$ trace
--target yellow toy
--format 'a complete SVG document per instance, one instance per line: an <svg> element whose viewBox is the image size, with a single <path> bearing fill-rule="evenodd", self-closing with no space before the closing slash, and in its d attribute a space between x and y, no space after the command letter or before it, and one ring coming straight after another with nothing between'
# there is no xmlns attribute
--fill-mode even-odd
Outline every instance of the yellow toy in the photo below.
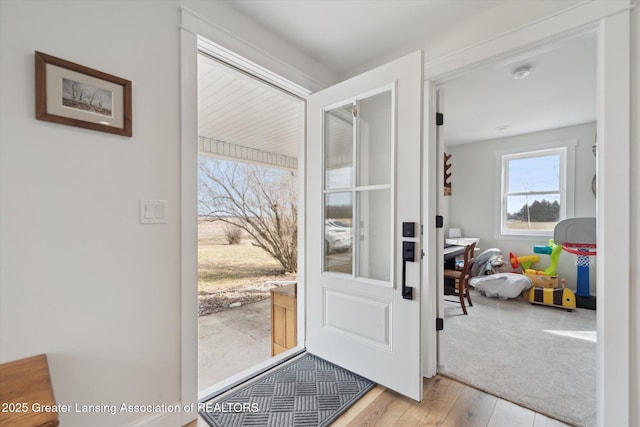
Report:
<svg viewBox="0 0 640 427"><path fill-rule="evenodd" d="M538 245L533 246L534 253L548 254L550 259L550 265L544 270L539 270L531 269L531 264L537 263L540 259L537 255L517 256L510 252L510 261L513 269L517 269L521 266L524 273L528 275L536 275L554 277L556 276L556 270L560 254L562 251L562 246L555 244L553 239L549 240L548 246Z"/></svg>
<svg viewBox="0 0 640 427"><path fill-rule="evenodd" d="M559 281L557 276L547 276L542 274L528 273L522 273L531 280L533 287L556 288L560 287Z"/></svg>
<svg viewBox="0 0 640 427"><path fill-rule="evenodd" d="M576 308L576 298L574 293L569 289L564 287L560 288L554 288L532 287L529 291L528 301L534 304L548 305L555 307L564 308L570 311Z"/></svg>

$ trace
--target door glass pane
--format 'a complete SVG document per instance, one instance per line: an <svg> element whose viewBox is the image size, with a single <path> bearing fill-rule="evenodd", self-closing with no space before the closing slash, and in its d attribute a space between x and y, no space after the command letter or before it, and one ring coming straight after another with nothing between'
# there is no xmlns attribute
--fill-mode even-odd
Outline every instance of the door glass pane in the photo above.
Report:
<svg viewBox="0 0 640 427"><path fill-rule="evenodd" d="M390 184L391 171L392 125L392 104L391 91L387 91L362 100L358 106L358 144L357 149L358 157L358 186Z"/></svg>
<svg viewBox="0 0 640 427"><path fill-rule="evenodd" d="M391 243L391 223L390 190L358 191L358 241L359 247L358 254L358 276L383 281L390 281Z"/></svg>
<svg viewBox="0 0 640 427"><path fill-rule="evenodd" d="M353 124L352 105L350 104L332 110L326 111L324 124L325 128L325 157L324 161L325 169L325 189L329 190L333 189L348 188L352 186L353 159Z"/></svg>
<svg viewBox="0 0 640 427"><path fill-rule="evenodd" d="M324 271L345 273L352 274L352 259L352 225L353 201L351 192L334 193L326 194L324 207L325 215L324 244Z"/></svg>

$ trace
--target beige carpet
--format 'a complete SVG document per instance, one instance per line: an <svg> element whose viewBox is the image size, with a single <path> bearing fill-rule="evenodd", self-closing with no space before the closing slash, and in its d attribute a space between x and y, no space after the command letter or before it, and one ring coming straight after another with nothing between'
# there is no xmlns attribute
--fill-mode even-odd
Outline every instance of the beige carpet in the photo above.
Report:
<svg viewBox="0 0 640 427"><path fill-rule="evenodd" d="M572 312L557 308L530 304L522 299L501 300L482 296L473 290L471 295L474 306L467 308L469 315L463 316L459 303L445 302L445 316L441 347L440 373L520 405L576 426L596 426L596 311L578 308Z"/></svg>

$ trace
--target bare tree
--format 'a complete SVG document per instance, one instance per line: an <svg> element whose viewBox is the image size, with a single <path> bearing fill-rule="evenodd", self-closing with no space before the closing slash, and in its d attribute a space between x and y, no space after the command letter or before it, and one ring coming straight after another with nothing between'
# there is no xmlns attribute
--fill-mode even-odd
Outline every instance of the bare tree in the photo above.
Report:
<svg viewBox="0 0 640 427"><path fill-rule="evenodd" d="M293 172L210 158L202 158L199 163L200 178L199 205L200 214L212 220L217 220L234 225L244 230L255 240L256 244L276 259L287 272L297 272L297 197L296 190L297 176Z"/></svg>
<svg viewBox="0 0 640 427"><path fill-rule="evenodd" d="M90 107L94 106L93 105L94 99L96 95L96 92L94 91L90 91L88 94L88 98L87 102Z"/></svg>

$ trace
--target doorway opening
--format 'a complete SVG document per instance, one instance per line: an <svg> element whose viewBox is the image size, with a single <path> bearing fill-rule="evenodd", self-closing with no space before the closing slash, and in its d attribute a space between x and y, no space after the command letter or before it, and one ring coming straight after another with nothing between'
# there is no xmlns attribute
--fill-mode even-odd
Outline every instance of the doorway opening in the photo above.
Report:
<svg viewBox="0 0 640 427"><path fill-rule="evenodd" d="M297 317L304 314L297 300L298 224L298 152L303 144L305 103L302 98L224 62L211 52L212 43L199 43L198 62L198 363L198 391L201 399L220 393L247 378L263 371L287 354L298 351Z"/></svg>
<svg viewBox="0 0 640 427"><path fill-rule="evenodd" d="M595 33L588 33L481 66L442 83L438 87L445 117L439 133L439 176L450 172L448 194L439 197L439 207L444 217L445 246L475 242L476 247L470 294L474 306L467 306L468 315L463 315L460 302L443 301L444 329L440 338L438 371L493 394L571 424L596 425L596 311L581 306L571 312L561 308L529 304L529 288L540 284L527 279L511 260L512 256L530 256L528 269L543 272L555 262L550 255L555 223L565 218L596 217L596 195L591 184L595 177L597 49ZM575 257L565 252L557 252L557 286L562 286L562 280L575 293L577 285ZM595 295L595 263L589 271L590 293ZM549 254L534 255L534 247L549 247ZM518 190L505 191L505 182ZM543 212L533 212L541 206L548 208Z"/></svg>

